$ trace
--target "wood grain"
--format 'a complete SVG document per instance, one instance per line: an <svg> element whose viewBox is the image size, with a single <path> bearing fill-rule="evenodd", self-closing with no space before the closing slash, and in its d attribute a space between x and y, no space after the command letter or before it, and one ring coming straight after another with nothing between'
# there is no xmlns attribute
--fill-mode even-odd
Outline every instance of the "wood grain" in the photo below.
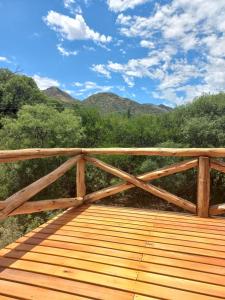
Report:
<svg viewBox="0 0 225 300"><path fill-rule="evenodd" d="M198 176L198 186L197 205L197 212L199 217L203 217L207 218L209 215L209 211L210 191L210 161L208 157L199 157Z"/></svg>

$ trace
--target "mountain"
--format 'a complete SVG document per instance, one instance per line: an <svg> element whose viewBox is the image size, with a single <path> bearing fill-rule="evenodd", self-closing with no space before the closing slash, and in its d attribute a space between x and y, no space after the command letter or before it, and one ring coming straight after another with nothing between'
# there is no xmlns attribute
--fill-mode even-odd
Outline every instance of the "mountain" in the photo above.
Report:
<svg viewBox="0 0 225 300"><path fill-rule="evenodd" d="M63 91L57 87L51 87L43 91L48 97L53 98L59 101L59 102L63 102L65 104L80 104L80 100L74 98L64 91Z"/></svg>
<svg viewBox="0 0 225 300"><path fill-rule="evenodd" d="M167 112L171 110L171 108L164 105L145 104L141 104L133 100L127 99L129 98L124 98L112 93L98 93L89 97L82 101L82 105L96 107L104 113L111 112L127 113L128 111L132 114L141 114L160 113Z"/></svg>
<svg viewBox="0 0 225 300"><path fill-rule="evenodd" d="M165 113L172 110L171 108L161 104L160 105L148 104L141 104L133 100L126 98L121 97L113 93L100 93L94 94L90 96L82 101L74 98L64 91L61 90L57 87L51 87L43 91L47 96L55 99L60 102L64 104L77 104L88 107L93 107L99 109L103 113L115 112L122 113L126 113L124 114L130 113L131 115L140 114Z"/></svg>

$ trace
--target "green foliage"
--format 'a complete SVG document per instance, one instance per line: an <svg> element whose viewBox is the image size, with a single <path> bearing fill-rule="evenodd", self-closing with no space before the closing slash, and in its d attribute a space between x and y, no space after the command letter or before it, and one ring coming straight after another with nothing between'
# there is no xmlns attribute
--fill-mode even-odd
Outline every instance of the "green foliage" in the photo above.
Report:
<svg viewBox="0 0 225 300"><path fill-rule="evenodd" d="M0 69L0 111L2 115L7 115L11 116L15 115L20 108L25 104L31 104L46 103L47 99L43 93L41 93L33 79L23 75L18 75L13 73L6 69Z"/></svg>

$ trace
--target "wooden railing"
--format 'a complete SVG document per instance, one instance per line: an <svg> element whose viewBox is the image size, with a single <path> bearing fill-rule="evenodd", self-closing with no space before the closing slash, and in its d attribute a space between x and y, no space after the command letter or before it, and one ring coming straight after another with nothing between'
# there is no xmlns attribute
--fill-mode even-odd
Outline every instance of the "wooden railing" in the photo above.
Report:
<svg viewBox="0 0 225 300"><path fill-rule="evenodd" d="M11 215L23 214L78 206L84 203L91 203L104 198L132 188L137 187L146 191L153 195L176 205L192 213L196 214L200 217L206 217L225 213L225 204L214 205L210 206L210 170L213 169L225 173L225 163L214 159L225 157L225 148L184 148L180 149L168 148L104 148L86 149L77 148L55 149L28 149L4 151L0 151L0 163L6 163L39 158L43 158L57 156L73 156L52 172L24 188L4 201L0 201L0 221ZM94 154L115 155L135 155L158 156L185 157L190 157L191 159L167 166L157 170L135 176L93 157ZM198 186L197 193L197 205L187 200L177 196L159 187L152 185L150 181L170 175L188 170L193 168L198 168L198 177L197 182ZM77 195L73 198L68 198L34 201L27 201L62 176L75 165L77 166L76 185ZM85 163L89 163L123 180L123 182L86 195L85 174Z"/></svg>

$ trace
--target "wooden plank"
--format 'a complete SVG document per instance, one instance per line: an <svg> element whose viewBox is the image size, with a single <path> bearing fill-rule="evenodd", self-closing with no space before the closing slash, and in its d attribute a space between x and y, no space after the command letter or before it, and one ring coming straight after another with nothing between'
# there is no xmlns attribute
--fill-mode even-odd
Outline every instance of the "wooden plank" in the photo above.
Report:
<svg viewBox="0 0 225 300"><path fill-rule="evenodd" d="M74 220L70 221L69 219L56 222L56 224L61 225L65 224L65 221L69 222L69 225L74 226L75 226L79 223L85 223L89 224L89 226L95 225L112 226L121 227L122 232L128 232L133 233L135 229L139 234L148 234L147 230L152 230L154 224L154 230L155 228L157 229L155 230L168 232L168 230L173 230L176 235L176 231L180 232L180 228L179 224L171 224L160 222L150 223L149 226L144 224L139 224L139 222L133 222L128 224L125 220L99 219L90 218L82 216ZM223 241L223 237L224 231L220 231L218 230L215 235L214 233L216 229L206 229L202 228L190 227L187 225L183 225L181 230L185 232L189 230L189 235L197 236L214 235L216 239L220 240L222 239ZM143 226L146 230L142 230Z"/></svg>
<svg viewBox="0 0 225 300"><path fill-rule="evenodd" d="M225 259L225 252L223 251L218 251L205 249L200 250L199 248L186 246L175 245L167 244L156 242L150 242L148 245L153 248L165 250L169 251L173 251L179 253L179 252L183 253L187 253L199 255L200 252L201 254L201 256L207 256L216 258L220 258ZM145 250L145 254L149 254L147 252L149 251Z"/></svg>
<svg viewBox="0 0 225 300"><path fill-rule="evenodd" d="M10 296L5 296L1 294L0 295L0 299L3 300L19 300L19 298L17 298Z"/></svg>
<svg viewBox="0 0 225 300"><path fill-rule="evenodd" d="M197 205L197 213L199 217L202 217L207 218L209 215L209 211L210 191L210 161L208 157L201 157L203 156L199 157L198 176L198 186Z"/></svg>
<svg viewBox="0 0 225 300"><path fill-rule="evenodd" d="M3 163L9 162L13 162L17 161L26 160L37 158L43 158L57 156L71 156L79 154L81 154L81 149L79 148L31 148L33 149L29 149L9 150L0 150L0 162L5 162Z"/></svg>
<svg viewBox="0 0 225 300"><path fill-rule="evenodd" d="M182 278L166 276L164 275L156 274L149 272L144 272L140 271L138 274L138 281L142 281L151 283L152 284L160 284L164 286L176 288L178 289L182 287L182 290L184 290L192 292L196 292L200 294L203 294L218 297L225 298L225 287L223 286L205 283L201 282L201 277L199 277L199 281L195 281Z"/></svg>
<svg viewBox="0 0 225 300"><path fill-rule="evenodd" d="M153 297L138 295L136 294L133 299L136 300L160 300L160 298L156 298L154 297L153 299Z"/></svg>
<svg viewBox="0 0 225 300"><path fill-rule="evenodd" d="M104 234L104 232L100 233L89 232L81 231L83 232L78 231L66 230L61 229L59 230L55 230L54 233L55 234L64 236L77 237L92 239L102 241L106 241L130 245L136 245L134 246L144 247L147 241L143 239L143 240L127 238L123 237ZM51 234L52 233L52 229L44 228L42 229L36 229L31 232L33 233L37 233L35 232L47 233ZM149 236L148 240L151 239ZM222 245L221 248L223 247Z"/></svg>
<svg viewBox="0 0 225 300"><path fill-rule="evenodd" d="M82 231L86 230L86 232L90 232L94 229L101 231L106 231L113 232L117 236L126 237L131 238L131 236L136 236L136 239L141 239L141 240L145 239L145 234L149 235L149 231L145 230L144 229L144 233L141 229L135 229L119 226L117 224L113 224L112 226L108 224L102 225L94 223L88 223L77 221L76 224L68 222L64 227L63 223L61 228L64 228L77 231ZM199 241L200 242L218 245L225 245L224 235L219 236L211 234L190 232L186 230L177 230L162 228L154 228L154 231L151 232L151 235L158 236L168 236L169 238L185 240ZM49 226L55 226L59 226L60 223L53 223L53 225L50 222Z"/></svg>
<svg viewBox="0 0 225 300"><path fill-rule="evenodd" d="M29 238L23 237L17 240L18 243L25 243L31 245L31 248L36 245L40 245L50 247L62 248L63 249L79 251L88 252L92 252L97 254L106 255L110 257L117 257L134 260L140 260L142 256L142 253L140 253L115 249L103 247L102 248L98 246L88 245L88 247L84 244L74 244L69 242L63 241L63 242L55 240L46 239L41 239L35 236L36 237Z"/></svg>
<svg viewBox="0 0 225 300"><path fill-rule="evenodd" d="M83 157L83 155L77 162L76 182L77 196L78 197L84 197L86 193L85 176L85 161Z"/></svg>
<svg viewBox="0 0 225 300"><path fill-rule="evenodd" d="M90 234L90 238L83 238L72 236L61 235L45 233L29 233L25 235L26 239L34 236L36 238L54 240L64 242L79 243L79 244L96 246L113 249L131 252L141 253L145 252L148 253L148 249L142 248L144 247L129 244L125 244L121 243L119 238L115 239L113 242L105 241L105 239L103 244L102 240L92 239ZM218 255L222 252L217 252L219 253ZM21 241L20 239L17 241ZM225 252L224 255L225 257Z"/></svg>
<svg viewBox="0 0 225 300"><path fill-rule="evenodd" d="M175 252L167 252L162 250L152 249L152 254L147 255L145 254L143 255L142 262L146 262L150 264L157 264L161 266L162 272L164 271L164 267L167 266L180 268L180 270L190 270L199 271L207 276L210 281L210 274L224 275L225 260L221 259L210 259L203 256L199 256L199 261L197 255L185 254L179 253L177 257Z"/></svg>
<svg viewBox="0 0 225 300"><path fill-rule="evenodd" d="M57 199L45 200L28 202L23 204L19 207L11 212L9 215L29 214L37 212L52 210L58 209L62 209L71 207L75 207L79 206L83 203L83 199L81 198L60 198L62 199Z"/></svg>
<svg viewBox="0 0 225 300"><path fill-rule="evenodd" d="M32 272L38 273L48 275L54 274L54 276L61 277L67 279L71 279L89 283L101 285L112 288L113 287L121 290L128 291L148 296L159 297L168 299L173 299L172 295L176 294L177 297L181 297L184 299L190 299L191 296L198 300L205 300L205 294L204 296L196 292L191 292L173 288L174 287L167 287L150 283L146 283L129 279L119 278L108 275L104 275L99 273L95 273L73 268L68 268L40 263L22 260L15 260L7 258L4 258L4 260L0 260L0 265L5 266L10 266L11 269L20 269ZM221 286L216 293L223 296L223 290ZM208 295L209 299L216 299L218 298ZM214 287L209 288L208 292L211 293ZM207 284L204 284L205 288L207 286Z"/></svg>
<svg viewBox="0 0 225 300"><path fill-rule="evenodd" d="M82 148L82 153L85 154L89 154L94 155L92 154L123 155L141 155L162 156L166 156L189 157L197 157L201 156L214 157L225 157L225 148Z"/></svg>
<svg viewBox="0 0 225 300"><path fill-rule="evenodd" d="M183 222L159 219L155 218L151 220L150 218L149 222L137 220L125 217L108 217L105 215L103 215L85 212L76 216L71 222L75 222L78 220L83 219L87 220L89 219L94 221L92 222L101 221L112 221L112 220L116 223L126 223L128 228L132 225L148 226L145 228L148 229L148 227L152 228L153 224L157 225L159 224L171 226L178 229L182 228L190 228L190 230L198 232L199 231L211 232L216 235L217 234L224 234L225 228L221 226L208 225L198 224L187 223ZM68 220L69 213L68 216L62 217L61 221L65 221Z"/></svg>
<svg viewBox="0 0 225 300"><path fill-rule="evenodd" d="M157 249L166 249L169 251L181 252L182 253L198 254L201 248L197 248L193 246L192 247L188 246L175 245L156 242L147 242L146 244L147 248L130 244L123 244L119 238L118 238L111 242L104 240L104 247L106 248L139 253L150 254L149 248L153 247ZM99 240L91 238L84 238L80 237L63 235L53 234L49 235L49 233L30 233L24 236L29 239L34 236L35 238L53 240L64 242L79 243L79 244L97 246L103 246L102 240ZM205 249L201 251L201 255L213 257L218 258L225 258L225 252L223 251ZM17 241L21 242L21 238Z"/></svg>
<svg viewBox="0 0 225 300"><path fill-rule="evenodd" d="M67 267L72 268L76 268L89 271L96 272L96 269L100 273L119 277L123 278L127 278L136 280L137 276L137 271L130 269L122 267L110 265L102 262L95 262L86 260L82 260L77 258L76 259L63 256L52 255L40 253L34 252L36 253L22 251L18 251L11 249L0 249L0 255L8 258L13 258L43 263L47 262L47 264L51 265L55 265Z"/></svg>
<svg viewBox="0 0 225 300"><path fill-rule="evenodd" d="M38 287L26 284L22 284L17 282L8 281L3 279L0 279L0 281L1 293L10 297L15 297L19 296L19 298L22 294L22 299L32 300L49 299L71 300L82 300L87 299L89 298L74 295L63 292L60 292L48 289Z"/></svg>
<svg viewBox="0 0 225 300"><path fill-rule="evenodd" d="M79 154L77 156L72 158L68 160L56 169L47 175L38 180L9 197L6 201L5 199L6 207L1 211L0 212L0 220L2 220L7 216L14 210L24 203L39 192L48 186L66 173L69 169L73 167L80 158Z"/></svg>
<svg viewBox="0 0 225 300"><path fill-rule="evenodd" d="M146 184L146 183L138 179L134 176L129 174L128 173L121 170L92 157L85 156L85 160L86 160L91 163L103 170L110 173L111 174L131 183L136 186L147 191L152 194L167 201L194 213L196 212L196 206L192 203L191 202L174 195L158 187L156 187L150 184Z"/></svg>
<svg viewBox="0 0 225 300"><path fill-rule="evenodd" d="M196 160L186 161L182 162L165 167L155 171L150 172L140 175L136 176L136 178L144 181L148 181L156 179L173 174L187 170L193 168L197 166L198 160L194 159ZM120 192L125 191L136 186L131 183L127 182L123 183L114 185L86 195L85 200L87 202L94 202L101 199L105 197L111 196Z"/></svg>
<svg viewBox="0 0 225 300"><path fill-rule="evenodd" d="M82 252L53 248L49 247L37 246L31 249L33 256L29 253L24 252L30 250L28 245L21 245L19 251L13 251L13 247L7 247L7 250L1 251L6 257L17 258L23 257L24 259L42 262L43 258L38 255L45 254L52 255L49 260L45 255L47 263L55 264L59 264L59 258L64 259L63 265L66 266L76 267L88 270L93 270L89 267L89 263L85 264L86 261L102 263L108 265L108 269L105 269L106 273L111 275L118 274L116 270L114 274L114 269L110 266L121 267L117 269L121 271L118 276L129 278L137 278L137 271L141 270L142 271L155 273L199 281L216 284L225 285L224 268L217 268L217 274L213 274L211 270L213 268L211 265L197 264L196 270L186 269L181 263L176 267L172 265L158 264L145 262L133 261L105 256ZM73 258L77 260L69 260L66 258ZM130 268L134 273L129 274ZM84 260L82 265L80 264L80 260ZM34 253L39 254L34 256ZM128 269L126 272L124 268ZM218 274L219 270L221 274ZM70 266L70 261L72 262Z"/></svg>
<svg viewBox="0 0 225 300"><path fill-rule="evenodd" d="M107 211L102 212L97 210L83 210L82 207L81 207L76 210L83 216L96 216L109 218L118 219L125 219L131 221L131 222L137 220L138 222L142 222L143 224L148 222L149 223L154 222L152 221L161 222L159 221L166 222L172 224L180 224L189 225L192 227L208 228L215 229L220 228L220 230L225 230L225 222L223 223L213 223L211 224L207 222L198 222L200 223L192 222L187 218L188 219L178 220L176 219L174 220L170 218L167 218L155 216L144 217L131 215L121 214L120 211L115 212ZM74 216L75 220L76 216Z"/></svg>
<svg viewBox="0 0 225 300"><path fill-rule="evenodd" d="M158 297L161 299L177 299L188 300L192 299L199 300L218 300L218 297L214 296L200 294L182 290L182 286L180 287L181 289L176 289L172 287L166 287L162 285L158 285L147 283L142 282L140 281L136 281L135 285L135 289L136 293L147 296L154 297Z"/></svg>
<svg viewBox="0 0 225 300"><path fill-rule="evenodd" d="M200 218L191 214L187 213L186 214L181 212L177 213L168 211L164 211L147 209L142 209L127 207L108 206L108 205L93 204L89 206L89 207L85 209L85 204L82 208L87 211L93 211L106 214L109 213L114 213L122 215L133 216L144 219L153 218L157 217L158 220L160 218L177 221L182 221L199 224L206 224L211 225L215 224L219 226L224 226L225 228L225 218L221 217L211 218Z"/></svg>
<svg viewBox="0 0 225 300"><path fill-rule="evenodd" d="M117 235L110 234L110 232L104 232L98 233L93 230L92 232L79 231L67 230L61 228L60 230L54 230L54 234L66 236L86 238L91 238L97 240L104 241L110 241L123 244L141 246L145 246L146 242L169 244L174 245L198 248L204 250L208 249L209 250L220 251L225 253L225 249L224 245L217 245L199 242L190 240L191 241L184 240L174 239L163 237L159 237L149 234L149 236L142 240L122 237L120 237ZM31 232L52 233L52 228L42 228L40 229L36 229Z"/></svg>
<svg viewBox="0 0 225 300"><path fill-rule="evenodd" d="M108 300L115 300L115 292L119 299L124 300L132 300L134 296L132 293L117 290L96 285L65 279L47 275L18 270L14 269L10 269L6 268L0 272L0 278L5 279L9 281L16 281L21 283L35 285L41 287L53 289L58 291L63 292L69 293L75 295L77 294L87 298L93 298L98 299L99 295L101 295L101 299ZM0 297L1 300L6 300L7 299Z"/></svg>
<svg viewBox="0 0 225 300"><path fill-rule="evenodd" d="M90 234L117 237L134 240L143 241L165 241L165 243L179 244L188 245L185 243L195 242L200 248L213 249L223 249L225 245L225 241L224 239L217 242L213 239L190 236L186 236L173 234L154 231L151 232L147 235L134 234L119 231L120 227L106 228L99 229L94 226L89 227L85 227L71 226L65 225L59 229L65 231L72 232L78 232L79 234L86 233ZM55 225L48 225L48 229L52 230L56 230L59 228ZM44 228L41 225L40 228Z"/></svg>

